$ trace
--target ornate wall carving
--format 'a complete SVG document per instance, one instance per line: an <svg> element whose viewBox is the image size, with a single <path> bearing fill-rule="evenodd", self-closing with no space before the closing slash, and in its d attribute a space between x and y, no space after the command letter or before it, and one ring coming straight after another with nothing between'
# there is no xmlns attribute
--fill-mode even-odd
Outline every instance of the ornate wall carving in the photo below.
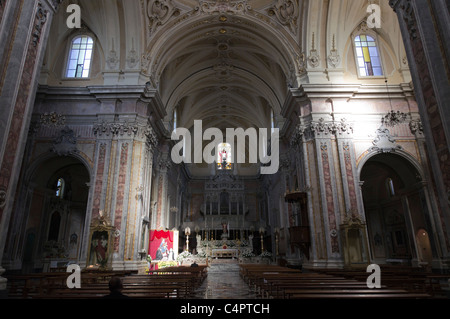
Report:
<svg viewBox="0 0 450 319"><path fill-rule="evenodd" d="M180 10L174 4L172 0L149 0L147 3L147 13L149 20L149 27L151 33L155 32L157 28L167 23L171 18L180 14Z"/></svg>
<svg viewBox="0 0 450 319"><path fill-rule="evenodd" d="M281 24L288 27L293 34L297 34L299 15L299 10L298 1L294 0L277 0L275 4L268 11L268 15L274 15Z"/></svg>

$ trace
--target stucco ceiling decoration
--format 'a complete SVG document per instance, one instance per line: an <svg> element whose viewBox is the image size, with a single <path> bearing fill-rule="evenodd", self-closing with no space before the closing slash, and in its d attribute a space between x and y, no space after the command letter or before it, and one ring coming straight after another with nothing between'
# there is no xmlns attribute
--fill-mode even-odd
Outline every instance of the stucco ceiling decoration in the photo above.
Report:
<svg viewBox="0 0 450 319"><path fill-rule="evenodd" d="M295 1L289 0L277 0L274 6L267 11L270 16L275 15L279 22L283 25L287 26L294 35L297 34L299 15L299 10L298 1L294 0Z"/></svg>

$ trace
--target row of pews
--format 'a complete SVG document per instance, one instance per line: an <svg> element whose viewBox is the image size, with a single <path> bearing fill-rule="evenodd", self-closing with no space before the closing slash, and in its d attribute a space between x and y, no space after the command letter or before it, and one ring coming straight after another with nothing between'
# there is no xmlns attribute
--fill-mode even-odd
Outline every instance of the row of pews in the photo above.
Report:
<svg viewBox="0 0 450 319"><path fill-rule="evenodd" d="M195 291L202 283L207 275L207 266L203 265L197 267L179 266L166 268L152 271L148 274L138 274L134 271L87 271L81 273L81 288L68 289L67 284L67 279L70 274L62 272L55 272L5 276L8 278L8 298L13 299L86 299L101 298L110 293L108 284L112 277L121 277L123 284L123 288L122 293L132 298L147 299L176 298L184 299L190 298Z"/></svg>
<svg viewBox="0 0 450 319"><path fill-rule="evenodd" d="M250 289L256 293L258 297L266 299L289 299L348 298L382 298L386 299L399 298L416 299L447 298L440 283L440 279L450 278L449 275L434 275L413 270L387 269L382 269L381 288L373 289L368 288L366 281L370 274L362 270L323 269L306 272L296 269L274 265L248 264L240 264L240 274L244 281L248 284Z"/></svg>

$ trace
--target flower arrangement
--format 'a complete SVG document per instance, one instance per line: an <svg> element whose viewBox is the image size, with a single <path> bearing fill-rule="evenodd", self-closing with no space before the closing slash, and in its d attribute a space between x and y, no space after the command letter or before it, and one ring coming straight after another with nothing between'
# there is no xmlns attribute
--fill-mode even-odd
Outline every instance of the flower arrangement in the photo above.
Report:
<svg viewBox="0 0 450 319"><path fill-rule="evenodd" d="M249 249L247 249L243 251L242 256L242 257L249 258L257 256L253 253L253 251Z"/></svg>
<svg viewBox="0 0 450 319"><path fill-rule="evenodd" d="M162 261L158 263L158 269L162 269L163 268L177 266L177 262L175 261Z"/></svg>
<svg viewBox="0 0 450 319"><path fill-rule="evenodd" d="M263 251L259 256L262 258L272 258L272 253L271 253L267 251Z"/></svg>
<svg viewBox="0 0 450 319"><path fill-rule="evenodd" d="M178 255L177 260L177 261L181 263L184 259L192 258L194 256L188 251L184 251Z"/></svg>

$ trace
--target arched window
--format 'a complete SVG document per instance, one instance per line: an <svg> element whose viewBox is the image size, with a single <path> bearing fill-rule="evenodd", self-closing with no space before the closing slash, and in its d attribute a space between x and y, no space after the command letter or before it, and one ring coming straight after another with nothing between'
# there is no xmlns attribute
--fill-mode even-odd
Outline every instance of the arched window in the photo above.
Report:
<svg viewBox="0 0 450 319"><path fill-rule="evenodd" d="M371 76L383 76L383 74L380 56L376 41L372 36L364 34L360 34L355 37L354 41L356 53L356 57L359 73L359 75L364 77Z"/></svg>
<svg viewBox="0 0 450 319"><path fill-rule="evenodd" d="M271 110L271 133L274 133L275 129L275 117L274 112L275 111Z"/></svg>
<svg viewBox="0 0 450 319"><path fill-rule="evenodd" d="M56 197L62 199L64 195L65 183L64 179L63 178L59 178L57 182L56 189Z"/></svg>
<svg viewBox="0 0 450 319"><path fill-rule="evenodd" d="M93 52L94 42L92 38L86 35L82 35L76 37L72 40L67 64L66 73L66 78L88 78L90 74L91 65Z"/></svg>
<svg viewBox="0 0 450 319"><path fill-rule="evenodd" d="M231 162L232 162L231 145L228 143L222 143L218 145L218 150L217 161L218 169L223 169L230 170L232 169Z"/></svg>
<svg viewBox="0 0 450 319"><path fill-rule="evenodd" d="M173 113L173 129L176 130L177 126L177 110L175 109Z"/></svg>

